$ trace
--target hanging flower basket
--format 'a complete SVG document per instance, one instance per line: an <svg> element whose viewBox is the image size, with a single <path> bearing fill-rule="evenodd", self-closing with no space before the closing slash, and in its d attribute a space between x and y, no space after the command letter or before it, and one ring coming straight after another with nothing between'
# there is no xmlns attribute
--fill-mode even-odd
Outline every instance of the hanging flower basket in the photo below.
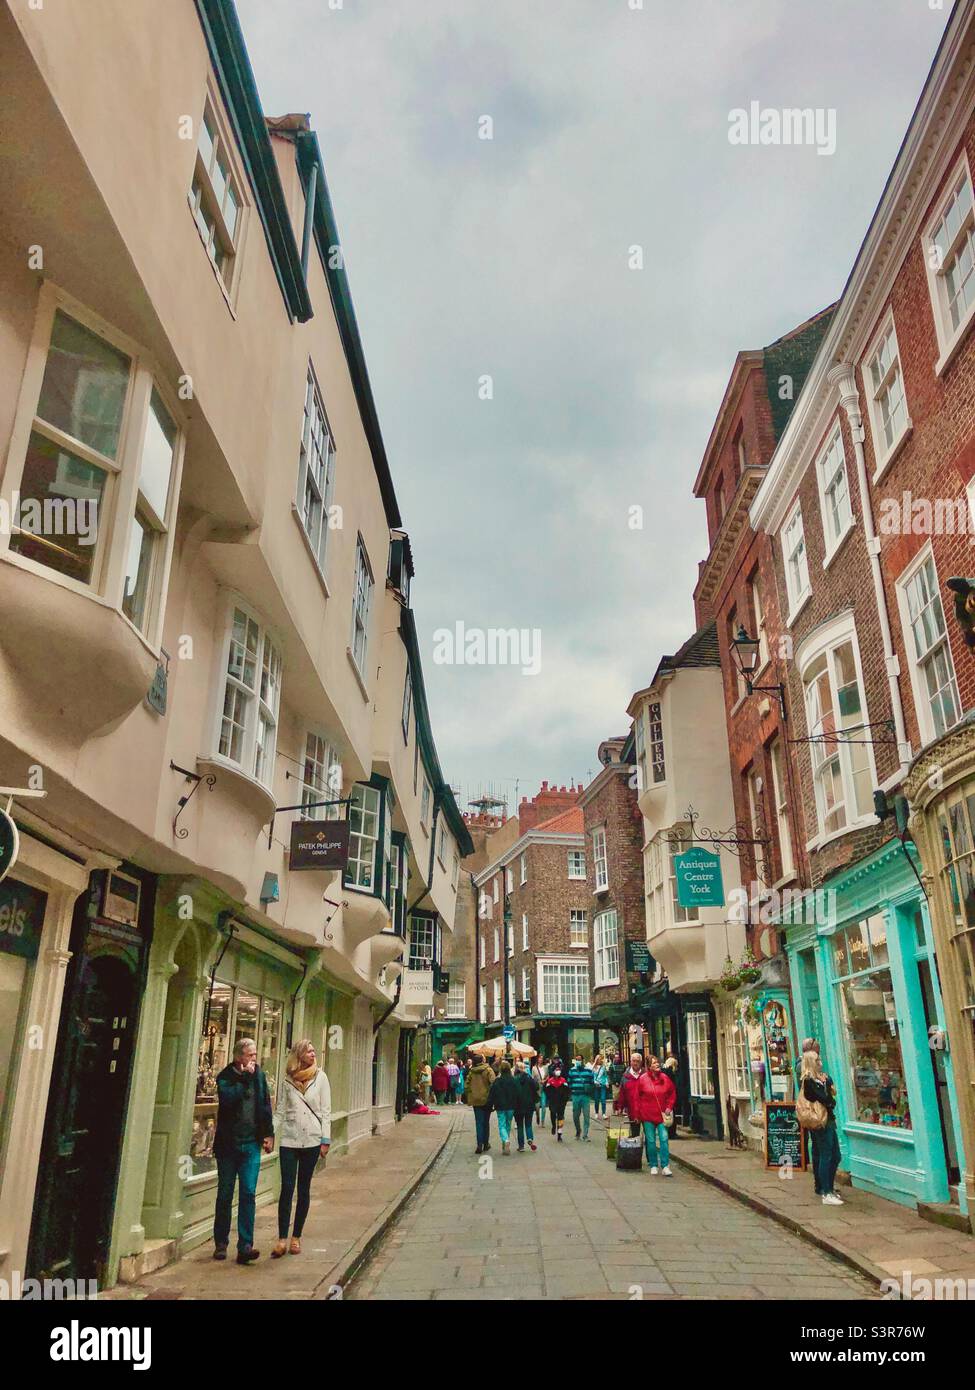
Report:
<svg viewBox="0 0 975 1390"><path fill-rule="evenodd" d="M737 969L738 976L742 984L755 984L761 977L761 968L755 957L751 948L747 945Z"/></svg>
<svg viewBox="0 0 975 1390"><path fill-rule="evenodd" d="M740 988L742 981L739 969L732 961L729 955L726 959L720 980L720 987L727 992L732 993Z"/></svg>

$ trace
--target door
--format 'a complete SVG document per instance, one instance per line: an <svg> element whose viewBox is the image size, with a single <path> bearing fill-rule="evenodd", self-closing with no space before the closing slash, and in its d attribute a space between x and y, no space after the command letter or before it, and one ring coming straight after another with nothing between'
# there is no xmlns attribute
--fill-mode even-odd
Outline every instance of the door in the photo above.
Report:
<svg viewBox="0 0 975 1390"><path fill-rule="evenodd" d="M101 1283L108 1252L142 980L142 942L125 942L122 931L110 936L88 921L81 897L72 934L72 974L66 988L54 1060L28 1257L28 1273L37 1278L97 1279Z"/></svg>
<svg viewBox="0 0 975 1390"><path fill-rule="evenodd" d="M940 1123L949 1183L954 1186L960 1181L960 1165L951 1111L950 1094L950 1085L947 1075L947 1054L942 1051L930 1051ZM931 975L930 960L918 959L918 969L924 1006L926 1030L939 1024Z"/></svg>

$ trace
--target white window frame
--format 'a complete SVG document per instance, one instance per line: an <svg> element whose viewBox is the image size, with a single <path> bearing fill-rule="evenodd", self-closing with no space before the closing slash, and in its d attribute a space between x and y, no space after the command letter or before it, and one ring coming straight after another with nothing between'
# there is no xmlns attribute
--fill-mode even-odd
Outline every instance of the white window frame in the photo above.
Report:
<svg viewBox="0 0 975 1390"><path fill-rule="evenodd" d="M344 810L340 804L329 805L310 810L305 810L310 804L321 801L342 801L342 769L334 748L325 734L317 728L306 728L302 745L300 798L303 806L296 814L296 818L316 820L335 820L344 819Z"/></svg>
<svg viewBox="0 0 975 1390"><path fill-rule="evenodd" d="M750 616L754 625L753 637L759 642L758 665L752 678L754 682L761 674L769 662L769 648L764 609L761 592L760 572L756 569L750 578L746 580L746 594L750 608Z"/></svg>
<svg viewBox="0 0 975 1390"><path fill-rule="evenodd" d="M531 973L529 967L525 966L522 970L522 999L530 1002L531 998Z"/></svg>
<svg viewBox="0 0 975 1390"><path fill-rule="evenodd" d="M221 103L207 82L203 110L198 124L193 169L187 200L193 220L219 285L228 301L232 302L238 277L237 273L248 205L244 190L246 186L233 140L229 137ZM210 156L207 162L200 146L200 135L205 122L213 137ZM224 192L220 195L213 175L214 166L222 158L226 166ZM232 228L227 215L227 191L232 192L238 208L235 224ZM204 203L213 225L201 214ZM225 264L219 264L217 252L218 243Z"/></svg>
<svg viewBox="0 0 975 1390"><path fill-rule="evenodd" d="M482 929L479 933L479 967L484 968L486 964L486 938L485 933Z"/></svg>
<svg viewBox="0 0 975 1390"><path fill-rule="evenodd" d="M19 494L33 432L106 475L98 512L90 580L80 580L9 548L15 527L0 528L0 558L75 593L99 597L111 606L159 660L164 618L164 604L171 566L187 428L186 419L152 358L138 345L49 281L41 286L26 365L21 382L0 495L13 522L15 494ZM55 321L58 311L129 359L129 374L115 458L110 457L39 417L38 410ZM140 491L140 473L153 390L176 429L165 516L157 516ZM137 625L124 611L125 585L129 545L137 511L156 537L142 626Z"/></svg>
<svg viewBox="0 0 975 1390"><path fill-rule="evenodd" d="M453 889L457 890L459 875L459 857L456 851L452 856L452 863L451 880Z"/></svg>
<svg viewBox="0 0 975 1390"><path fill-rule="evenodd" d="M408 954L408 968L412 970L426 970L431 968L436 958L436 923L432 917L411 916L409 923Z"/></svg>
<svg viewBox="0 0 975 1390"><path fill-rule="evenodd" d="M789 608L786 624L790 626L812 593L808 562L808 551L806 547L801 502L797 499L780 530L780 537ZM795 563L795 557L801 554L801 563Z"/></svg>
<svg viewBox="0 0 975 1390"><path fill-rule="evenodd" d="M223 629L219 647L220 662L214 683L214 713L212 723L212 761L231 769L270 792L273 788L281 689L283 679L282 644L254 607L238 594L228 591L222 606ZM231 648L234 637L234 619L239 611L247 625L257 628L254 686L230 669ZM237 759L221 750L224 728L226 695L232 689L244 701L243 722L233 721L242 731L241 758ZM277 661L278 679L276 689L268 682L269 702L264 696L265 655L268 650ZM260 744L258 734L262 724L271 731L271 739ZM256 767L260 750L263 775L258 775Z"/></svg>
<svg viewBox="0 0 975 1390"><path fill-rule="evenodd" d="M586 861L584 849L570 849L567 854L568 870L568 876L569 880L578 881L585 881L587 876L586 869ZM581 864L582 872L573 871L578 869L578 862L581 858Z"/></svg>
<svg viewBox="0 0 975 1390"><path fill-rule="evenodd" d="M520 885L523 885L527 883L527 856L523 852L520 858Z"/></svg>
<svg viewBox="0 0 975 1390"><path fill-rule="evenodd" d="M466 987L464 981L455 979L452 975L448 990L445 1017L450 1018L461 1019L466 1017Z"/></svg>
<svg viewBox="0 0 975 1390"><path fill-rule="evenodd" d="M861 370L876 464L872 480L875 484L886 471L912 427L906 393L906 387L893 312L889 309L863 358ZM878 403L880 396L889 391L895 375L899 376L904 418L903 424L889 444L886 439L882 411ZM889 336L893 341L893 351L889 366L879 386L874 386L873 365Z"/></svg>
<svg viewBox="0 0 975 1390"><path fill-rule="evenodd" d="M374 588L374 577L361 533L357 538L353 591L353 601L350 658L362 682L366 682L369 630Z"/></svg>
<svg viewBox="0 0 975 1390"><path fill-rule="evenodd" d="M588 959L578 957L544 956L536 958L537 997L538 1003L536 1012L544 1014L556 1014L583 1017L589 1014L589 972ZM571 976L578 982L572 992L581 1004L581 1008L571 1009L560 1007L549 1007L553 1004L562 1004L568 996L559 983L556 999L550 999L545 984L545 972L554 968L559 980Z"/></svg>
<svg viewBox="0 0 975 1390"><path fill-rule="evenodd" d="M496 926L494 928L494 953L493 960L496 964L500 959L500 928Z"/></svg>
<svg viewBox="0 0 975 1390"><path fill-rule="evenodd" d="M816 474L825 547L825 553L822 568L826 569L855 524L850 493L849 478L842 430L838 420L816 462Z"/></svg>
<svg viewBox="0 0 975 1390"><path fill-rule="evenodd" d="M425 832L429 834L431 803L432 797L431 787L428 780L424 774L422 779L421 796L421 825Z"/></svg>
<svg viewBox="0 0 975 1390"><path fill-rule="evenodd" d="M608 987L619 984L620 980L619 961L619 935L617 910L614 908L605 910L595 915L593 920L594 988Z"/></svg>
<svg viewBox="0 0 975 1390"><path fill-rule="evenodd" d="M500 1020L502 1016L501 1003L501 985L500 980L496 979L492 981L493 1007L493 1021Z"/></svg>
<svg viewBox="0 0 975 1390"><path fill-rule="evenodd" d="M479 986L479 997L478 1001L479 1007L479 1022L488 1022L487 1009L487 984L482 982Z"/></svg>
<svg viewBox="0 0 975 1390"><path fill-rule="evenodd" d="M500 878L496 873L492 882L492 889L493 901L496 906L499 903L500 893Z"/></svg>
<svg viewBox="0 0 975 1390"><path fill-rule="evenodd" d="M513 893L514 881L512 867L505 867L505 889L507 894Z"/></svg>
<svg viewBox="0 0 975 1390"><path fill-rule="evenodd" d="M592 832L595 893L607 891L609 887L607 840L605 826L598 826Z"/></svg>
<svg viewBox="0 0 975 1390"><path fill-rule="evenodd" d="M588 925L588 914L585 909L571 908L569 912L569 944L571 949L588 949L589 936Z"/></svg>
<svg viewBox="0 0 975 1390"><path fill-rule="evenodd" d="M737 1098L750 1098L751 1059L749 1041L746 1026L737 1011L733 1009L725 1034L726 1058L729 1091L731 1095Z"/></svg>
<svg viewBox="0 0 975 1390"><path fill-rule="evenodd" d="M714 1099L714 1083L709 1044L709 1016L701 1011L692 1010L686 1014L686 1032L690 1093L693 1097L703 1099Z"/></svg>
<svg viewBox="0 0 975 1390"><path fill-rule="evenodd" d="M529 950L529 936L528 917L527 913L522 913L522 950Z"/></svg>
<svg viewBox="0 0 975 1390"><path fill-rule="evenodd" d="M957 725L964 712L961 702L948 632L949 616L945 614L935 558L932 544L928 541L895 581L906 655L909 667L916 713L923 743L927 744ZM911 587L929 564L933 572L934 588L931 602L937 603L941 611L942 632L926 651L919 655L913 629L911 605ZM925 674L926 666L942 651L944 652L950 678L948 684L954 700L956 711L955 719L943 729L938 729L932 710L932 698L928 691Z"/></svg>
<svg viewBox="0 0 975 1390"><path fill-rule="evenodd" d="M390 814L388 804L384 806L383 790L366 782L356 782L350 789L349 817L351 821L354 800L360 797L366 810L376 816L376 836L361 831L351 833L349 856L343 875L343 885L345 889L382 898L385 885L383 881L385 866L377 863L380 834L388 838ZM352 841L360 840L364 846L371 846L371 859L365 854L354 855ZM371 880L368 884L360 882L361 870L359 866L371 865ZM376 802L375 806L369 804L374 796ZM412 933L412 918L409 926ZM385 811L385 831L383 824Z"/></svg>
<svg viewBox="0 0 975 1390"><path fill-rule="evenodd" d="M438 828L437 843L437 858L442 868L446 869L446 828L442 820Z"/></svg>
<svg viewBox="0 0 975 1390"><path fill-rule="evenodd" d="M308 362L295 502L293 510L315 566L324 580L325 574L330 513L334 491L336 458L335 442L313 366ZM318 471L308 465L313 450L316 454L320 451L320 432L324 439L324 476L319 478ZM318 512L317 526L310 525L305 499L309 493ZM321 431L313 428L320 421Z"/></svg>
<svg viewBox="0 0 975 1390"><path fill-rule="evenodd" d="M946 276L946 268L967 244L968 250L975 256L975 192L967 152L963 152L952 168L943 185L943 192L921 238L923 255L940 353L934 370L938 376L942 373L970 326L975 315L975 292L970 304L960 316L957 326L951 324ZM949 254L939 264L934 235L960 188L967 181L970 198L969 207L947 249ZM974 267L967 278L969 283L975 274Z"/></svg>
<svg viewBox="0 0 975 1390"><path fill-rule="evenodd" d="M794 877L795 864L790 821L786 769L784 760L787 755L782 735L777 735L769 745L769 760L771 768L782 879Z"/></svg>
<svg viewBox="0 0 975 1390"><path fill-rule="evenodd" d="M407 664L404 682L404 688L401 721L404 743L408 745L409 741L410 720L412 709L412 699L413 695L411 670Z"/></svg>
<svg viewBox="0 0 975 1390"><path fill-rule="evenodd" d="M824 745L809 744L809 749L814 786L817 817L817 833L807 843L807 849L814 849L831 840L861 826L877 823L874 812L857 812L850 749L852 745L848 741L838 740ZM847 644L852 646L861 706L859 723L866 725L869 721L862 665L852 613L845 612L829 623L822 626L796 652L796 661L802 687L807 732L812 736L813 723L809 701L810 695L807 674L812 666L825 656L834 718L840 713L835 668L835 655L839 648ZM846 817L844 823L829 830L824 829L825 803L822 794L820 772L833 754L833 749L838 753L843 801ZM878 781L872 744L867 742L860 746L865 747L871 786L876 788ZM817 767L816 750L821 745L826 753ZM868 731L860 733L862 738L868 738Z"/></svg>

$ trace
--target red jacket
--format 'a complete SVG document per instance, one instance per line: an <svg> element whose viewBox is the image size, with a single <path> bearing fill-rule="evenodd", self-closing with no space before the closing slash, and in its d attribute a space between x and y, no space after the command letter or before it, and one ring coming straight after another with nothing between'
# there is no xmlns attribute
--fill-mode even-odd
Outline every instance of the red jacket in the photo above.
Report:
<svg viewBox="0 0 975 1390"><path fill-rule="evenodd" d="M665 1111L673 1111L676 1100L676 1090L670 1077L664 1071L644 1071L636 1081L633 1088L636 1114L630 1117L642 1122L663 1123L663 1115Z"/></svg>
<svg viewBox="0 0 975 1390"><path fill-rule="evenodd" d="M636 1084L639 1078L635 1076L631 1069L627 1069L622 1079L614 1106L614 1113L625 1111L631 1121L637 1121L636 1106Z"/></svg>
<svg viewBox="0 0 975 1390"><path fill-rule="evenodd" d="M448 1090L450 1082L448 1068L441 1063L439 1063L433 1068L431 1081L434 1091L441 1092Z"/></svg>

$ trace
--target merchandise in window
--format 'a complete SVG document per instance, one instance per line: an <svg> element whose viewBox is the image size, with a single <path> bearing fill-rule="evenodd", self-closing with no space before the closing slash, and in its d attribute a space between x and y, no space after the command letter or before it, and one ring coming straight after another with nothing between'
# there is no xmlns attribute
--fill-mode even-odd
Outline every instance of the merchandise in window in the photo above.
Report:
<svg viewBox="0 0 975 1390"><path fill-rule="evenodd" d="M833 973L840 1000L852 1084L856 1121L909 1130L912 1123L888 953L885 915L877 914L837 933L832 940Z"/></svg>
<svg viewBox="0 0 975 1390"><path fill-rule="evenodd" d="M263 997L238 987L217 981L213 988L208 1016L204 1013L204 1024L199 1046L197 1081L190 1149L193 1175L211 1171L217 1166L213 1151L218 1104L216 1078L232 1060L234 1047L241 1038L252 1038L257 1046L258 1064L265 1073L273 1105L277 1090L282 1054L283 1002Z"/></svg>

